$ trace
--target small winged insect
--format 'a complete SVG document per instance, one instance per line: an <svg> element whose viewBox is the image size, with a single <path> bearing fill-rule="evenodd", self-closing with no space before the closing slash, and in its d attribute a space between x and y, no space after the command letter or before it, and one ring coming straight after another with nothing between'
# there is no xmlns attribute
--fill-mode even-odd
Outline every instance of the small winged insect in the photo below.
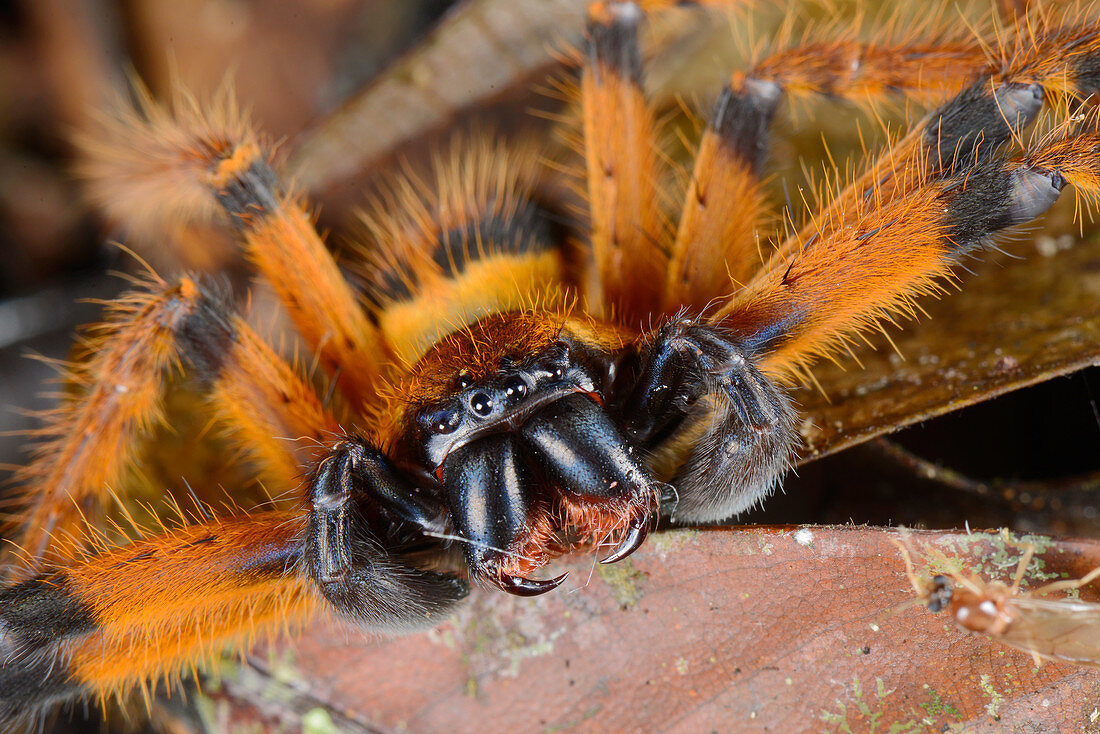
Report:
<svg viewBox="0 0 1100 734"><path fill-rule="evenodd" d="M955 571L926 578L916 574L908 548L899 542L905 562L908 579L919 598L931 612L946 611L960 628L982 634L998 642L1031 654L1037 664L1050 660L1100 668L1100 604L1056 595L1084 587L1100 577L1100 566L1077 580L1060 580L1029 590L1020 589L1021 582L1035 554L1035 546L1026 544L1011 585L998 581L986 581L975 575ZM958 568L960 563L931 548L928 552L946 568Z"/></svg>

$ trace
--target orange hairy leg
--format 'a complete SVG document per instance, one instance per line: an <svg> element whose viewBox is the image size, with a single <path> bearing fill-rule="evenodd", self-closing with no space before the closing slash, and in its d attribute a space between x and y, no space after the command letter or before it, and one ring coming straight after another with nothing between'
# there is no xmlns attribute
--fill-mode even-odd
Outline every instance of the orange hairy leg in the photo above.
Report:
<svg viewBox="0 0 1100 734"><path fill-rule="evenodd" d="M806 44L771 55L756 64L748 74L737 73L719 97L699 145L671 257L662 310L669 314L683 304L698 310L747 281L759 267L761 256L757 233L767 209L759 175L766 149L767 128L781 97L814 94L863 102L899 95L926 100L959 91L986 63L985 51L973 40L932 44L903 43L888 45L841 41Z"/></svg>
<svg viewBox="0 0 1100 734"><path fill-rule="evenodd" d="M926 103L957 93L987 65L986 55L980 44L974 40L925 44L915 43L886 44L839 40L830 42L807 43L771 55L755 65L749 76L778 83L790 95L815 94L861 102L900 94Z"/></svg>
<svg viewBox="0 0 1100 734"><path fill-rule="evenodd" d="M246 644L254 632L267 632L302 621L325 606L316 584L346 584L369 625L417 625L462 595L463 587L448 576L418 571L390 554L421 551L416 527L401 527L391 508L410 508L417 519L437 509L428 502L389 497L390 504L379 509L369 483L374 475L350 474L332 482L330 467L336 463L360 472L370 459L365 445L349 442L357 452L348 463L340 452L348 449L321 444L340 428L311 391L240 319L229 315L187 278L177 290L191 297L194 305L172 328L173 351L207 382L215 409L267 466L269 474L292 489L300 486L299 466L311 467L310 494L295 510L212 519L200 504L201 521L180 514L185 526L117 546L104 532L88 529L57 553L65 562L49 563L38 575L0 590L0 717L29 715L50 701L82 696L122 695L136 685L148 694L148 684L210 659L229 644ZM313 446L277 441L280 434L313 439ZM355 564L324 577L319 570L346 561ZM336 537L318 543L313 533L336 531ZM124 517L144 535L124 508Z"/></svg>
<svg viewBox="0 0 1100 734"><path fill-rule="evenodd" d="M879 206L909 195L925 176L936 170L969 163L980 148L990 149L1033 120L1041 105L1041 89L1030 86L1008 86L992 89L988 80L980 80L940 108L926 116L877 158L869 168L847 186L795 234L787 238L770 257L767 268L784 269L806 244L816 241L819 231L854 215L872 198ZM1011 127L1005 124L1006 118L1012 121Z"/></svg>
<svg viewBox="0 0 1100 734"><path fill-rule="evenodd" d="M122 108L103 122L98 141L82 143L86 159L80 171L88 179L95 199L125 226L144 232L208 218L220 211L231 217L239 228L250 258L273 286L305 340L329 374L337 377L341 389L356 408L372 395L387 357L384 341L368 319L314 227L300 195L281 185L269 164L271 153L227 94L213 101L212 112L202 112L194 100L176 99L171 110L160 107L139 89L139 109Z"/></svg>
<svg viewBox="0 0 1100 734"><path fill-rule="evenodd" d="M74 382L87 385L88 393L57 414L66 418L69 432L44 445L37 460L22 472L28 506L20 518L23 534L16 538L27 560L50 558L57 540L87 540L86 524L99 516L106 493L118 489L126 464L134 459L135 443L159 414L165 367L185 362L210 384L210 398L219 416L255 454L278 487L291 490L300 484L300 467L316 458L322 440L331 439L340 429L335 419L324 411L314 391L242 321L188 277L174 287L154 279L155 292L133 294L117 302L116 315L90 363L74 368ZM314 443L292 443L302 437ZM57 435L61 428L44 429Z"/></svg>
<svg viewBox="0 0 1100 734"><path fill-rule="evenodd" d="M665 283L662 311L672 313L685 305L697 313L713 300L729 293L733 283L742 282L755 270L759 261L756 233L766 214L765 195L760 182L760 172L769 124L782 93L778 86L737 75L721 93L700 142L681 214Z"/></svg>
<svg viewBox="0 0 1100 734"><path fill-rule="evenodd" d="M657 190L658 166L653 114L644 96L638 34L643 17L637 5L598 1L589 6L587 59L581 78L584 148L586 161L592 245L603 291L602 300L626 323L638 324L649 319L654 303L658 303L665 274L667 238Z"/></svg>
<svg viewBox="0 0 1100 734"><path fill-rule="evenodd" d="M911 297L941 288L937 283L961 257L982 247L998 230L1032 220L1052 204L1067 181L1060 169L992 158L951 173L928 176L906 196L881 205L873 199L849 218L826 228L785 267L768 267L718 314L723 324L742 336L751 349L762 354L762 370L776 376L790 375L815 357L840 349L847 338L896 312L912 313Z"/></svg>
<svg viewBox="0 0 1100 734"><path fill-rule="evenodd" d="M325 444L343 433L339 423L322 405L314 389L265 343L243 319L229 313L227 306L210 302L180 333L182 355L208 386L209 400L217 418L227 426L238 443L257 459L268 481L281 490L294 490L301 486L302 469L316 461L325 450Z"/></svg>
<svg viewBox="0 0 1100 734"><path fill-rule="evenodd" d="M377 386L386 350L384 342L369 320L314 227L302 201L293 192L284 192L259 149L246 144L225 152L210 175L209 182L228 213L235 217L241 229L250 257L271 283L305 340L317 353L326 370L336 381L356 409L370 398Z"/></svg>
<svg viewBox="0 0 1100 734"><path fill-rule="evenodd" d="M334 445L314 467L308 482L308 502L298 509L210 519L201 503L190 519L176 506L184 525L149 537L127 513L126 518L143 537L119 546L97 534L93 548L74 547L64 564L51 564L39 575L0 590L0 722L29 716L54 701L77 697L121 695L137 685L147 694L149 684L210 659L228 645L247 645L254 635L297 624L328 607L322 593L335 608L370 629L407 630L432 624L465 594L465 586L452 575L425 570L408 562L438 560L420 533L427 521L438 527L438 505L412 490L399 493L392 468L381 453L360 440L350 439Z"/></svg>
<svg viewBox="0 0 1100 734"><path fill-rule="evenodd" d="M636 4L647 13L656 13L675 8L681 8L687 6L708 7L720 9L727 9L750 4L749 0L637 0Z"/></svg>
<svg viewBox="0 0 1100 734"><path fill-rule="evenodd" d="M946 242L949 224L943 216L943 184L929 184L884 209L870 208L819 236L812 246L799 253L788 268L769 268L740 291L715 317L751 342L759 340L767 353L762 369L771 374L784 374L795 370L811 358L840 347L840 338L867 326L891 310L906 306L904 297L935 289L935 279L949 274L952 261L950 244Z"/></svg>
<svg viewBox="0 0 1100 734"><path fill-rule="evenodd" d="M8 559L18 566L53 555L56 540L81 536L84 523L98 516L106 488L117 486L133 458L137 440L160 416L161 383L165 370L177 361L176 335L181 326L202 308L202 295L190 279L172 287L154 277L154 292L134 293L110 303L108 320L98 331L93 355L86 363L70 366L67 379L84 393L47 415L48 423L32 435L46 440L37 450L33 461L15 477L26 487L11 526L19 528L13 537L22 557Z"/></svg>
<svg viewBox="0 0 1100 734"><path fill-rule="evenodd" d="M1049 98L1085 98L1096 93L1100 85L1100 28L1095 20L1081 19L1060 16L1054 11L1038 8L1038 18L1021 26L1021 30L1010 50L1002 50L1000 64L994 77L999 82L1035 83L1042 85Z"/></svg>
<svg viewBox="0 0 1100 734"><path fill-rule="evenodd" d="M1046 19L1021 34L1002 43L999 57L972 68L976 81L947 104L923 118L885 152L865 172L849 184L796 233L783 242L772 257L769 267L785 267L806 243L813 240L818 230L829 227L831 221L851 217L868 195L880 201L907 195L912 186L919 185L920 176L910 175L912 171L965 166L979 148L988 152L1030 123L1038 113L1042 99L1083 99L1100 92L1100 27L1096 23L1059 27L1053 19Z"/></svg>
<svg viewBox="0 0 1100 734"><path fill-rule="evenodd" d="M1078 135L1071 134L1055 138L1024 157L1024 165L1041 170L1056 170L1081 193L1091 201L1096 201L1100 194L1100 131L1094 130ZM1091 116L1090 121L1095 126L1096 116Z"/></svg>
<svg viewBox="0 0 1100 734"><path fill-rule="evenodd" d="M128 691L214 657L229 643L246 641L256 634L296 625L315 613L323 603L305 578L292 568L299 558L305 517L292 513L268 513L203 521L90 555L3 590L4 656L4 709L33 706L77 694L103 697Z"/></svg>
<svg viewBox="0 0 1100 734"><path fill-rule="evenodd" d="M1084 194L1095 196L1097 181L1096 135L1068 136L1041 146L1022 160L1006 161L989 158L994 146L1037 114L1044 94L1088 95L1097 85L1095 70L1100 59L1092 48L1096 28L1079 28L1025 38L1017 47L1027 62L1016 60L1001 79L978 81L928 117L841 194L796 237L785 242L761 272L718 313L721 320L763 351L763 370L775 375L791 374L813 358L841 347L844 339L896 311L911 312L910 297L937 288L936 279L949 275L951 266L1001 228L1029 220L1042 212L1068 180ZM1042 59L1061 53L1059 59L1043 65L1032 57L1037 48Z"/></svg>

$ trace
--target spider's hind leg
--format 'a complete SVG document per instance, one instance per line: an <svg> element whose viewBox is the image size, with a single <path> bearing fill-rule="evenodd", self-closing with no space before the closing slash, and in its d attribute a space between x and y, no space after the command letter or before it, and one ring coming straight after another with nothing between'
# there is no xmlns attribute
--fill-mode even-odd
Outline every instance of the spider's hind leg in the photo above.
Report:
<svg viewBox="0 0 1100 734"><path fill-rule="evenodd" d="M407 524L410 529L443 529L445 525L444 509L407 485L382 453L354 439L340 443L318 467L310 483L310 520L306 535L305 566L325 597L342 614L372 629L402 631L434 625L466 595L466 586L452 575L415 568L386 550L386 533ZM410 533L412 539L403 544L415 543L419 533Z"/></svg>
<svg viewBox="0 0 1100 734"><path fill-rule="evenodd" d="M794 430L796 412L785 392L762 374L753 363L753 356L722 330L690 319L676 318L657 330L643 358L638 378L628 398L617 405L628 435L649 451L691 435L692 450L672 481L679 495L671 514L677 521L702 522L722 520L749 509L771 493L790 464L797 441Z"/></svg>

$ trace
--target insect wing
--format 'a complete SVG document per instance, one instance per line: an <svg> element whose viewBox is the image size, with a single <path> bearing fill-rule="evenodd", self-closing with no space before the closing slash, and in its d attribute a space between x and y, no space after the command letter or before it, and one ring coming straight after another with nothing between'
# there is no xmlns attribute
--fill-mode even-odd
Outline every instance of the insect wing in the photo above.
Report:
<svg viewBox="0 0 1100 734"><path fill-rule="evenodd" d="M1041 599L1021 596L1013 599L1010 603L1014 620L1007 630L996 637L999 641L1021 650L1049 659L1096 667L1100 667L1100 604L1068 600Z"/></svg>

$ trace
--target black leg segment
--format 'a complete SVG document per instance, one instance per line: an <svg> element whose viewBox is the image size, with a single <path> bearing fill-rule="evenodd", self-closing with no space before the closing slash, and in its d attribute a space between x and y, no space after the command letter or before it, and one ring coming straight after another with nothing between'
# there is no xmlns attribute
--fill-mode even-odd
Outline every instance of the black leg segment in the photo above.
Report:
<svg viewBox="0 0 1100 734"><path fill-rule="evenodd" d="M467 593L464 583L446 574L418 569L387 549L381 541L385 534L380 521L371 522L371 514L363 507L379 500L384 508L399 507L404 517L412 519L426 518L425 523L437 523L437 512L409 486L405 484L382 454L358 442L349 441L341 444L320 464L311 481L310 491L311 509L306 541L305 561L309 572L326 598L343 614L371 629L400 632L437 625Z"/></svg>
<svg viewBox="0 0 1100 734"><path fill-rule="evenodd" d="M0 590L0 725L12 724L20 720L29 720L53 703L75 697L85 692L82 686L72 678L62 651L63 643L93 630L97 627L92 611L79 602L69 591L65 575L56 574L48 576L40 576Z"/></svg>
<svg viewBox="0 0 1100 734"><path fill-rule="evenodd" d="M659 328L642 354L641 366L632 388L614 403L628 434L641 448L652 449L683 431L697 434L691 453L672 481L679 498L670 512L674 520L684 522L709 522L725 519L751 508L771 494L790 464L797 441L794 429L796 414L788 396L755 368L750 354L722 330L692 319L676 318Z"/></svg>

